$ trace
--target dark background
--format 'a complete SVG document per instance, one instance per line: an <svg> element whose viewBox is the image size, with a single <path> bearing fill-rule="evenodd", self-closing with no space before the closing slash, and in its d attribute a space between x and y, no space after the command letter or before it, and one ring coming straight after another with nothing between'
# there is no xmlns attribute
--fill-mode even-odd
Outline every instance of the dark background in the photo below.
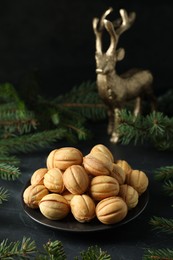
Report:
<svg viewBox="0 0 173 260"><path fill-rule="evenodd" d="M133 67L140 67L150 69L154 75L155 83L155 93L160 94L172 87L173 33L173 1L138 1L128 0L124 1L100 0L65 0L61 1L51 0L8 0L4 1L0 0L0 83L6 82L10 82L18 88L22 86L22 80L36 69L42 94L51 96L55 96L63 92L67 91L74 86L88 80L95 81L95 61L94 57L95 47L95 39L92 27L92 20L94 16L99 16L111 5L114 9L114 18L118 17L118 12L120 8L126 8L127 12L135 11L137 16L133 27L122 35L119 44L126 49L126 58L117 65L118 72L122 72Z"/></svg>
<svg viewBox="0 0 173 260"><path fill-rule="evenodd" d="M124 47L126 51L125 59L118 64L118 71L122 72L133 67L143 67L149 69L154 73L155 91L159 94L172 87L173 33L173 1L160 1L132 0L121 1L115 0L61 0L0 0L0 83L7 82L13 83L17 89L21 88L23 79L36 70L42 94L49 96L54 96L66 91L84 81L95 80L95 61L94 57L95 47L95 39L92 28L92 20L94 16L99 16L111 5L115 11L115 16L118 16L118 10L123 7L129 11L135 11L137 15L136 20L132 28L120 37L120 46ZM139 147L114 145L109 142L105 127L98 125L93 143L88 143L80 147L84 154L95 144L103 143L109 147L113 153L118 158L127 160L134 168L144 170L150 178L150 196L149 203L145 211L134 221L119 229L115 229L108 233L84 234L71 234L56 231L38 224L26 215L22 207L21 196L23 188L34 170L44 166L45 160L49 151L27 154L22 157L22 177L14 183L0 180L2 184L10 191L10 198L8 202L4 203L1 216L0 240L7 238L11 241L21 240L23 236L30 237L41 247L48 239L61 241L70 260L88 247L96 244L111 254L113 259L124 259L137 260L142 259L145 248L172 248L172 238L166 234L153 231L148 223L152 216L158 216L172 218L172 202L162 192L162 187L154 179L153 170L159 167L172 164L172 153L154 151L145 147Z"/></svg>

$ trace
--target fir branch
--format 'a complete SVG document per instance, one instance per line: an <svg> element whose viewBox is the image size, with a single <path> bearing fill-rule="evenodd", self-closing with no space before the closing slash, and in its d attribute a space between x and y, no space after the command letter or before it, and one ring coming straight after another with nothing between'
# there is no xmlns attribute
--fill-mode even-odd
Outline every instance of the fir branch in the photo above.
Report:
<svg viewBox="0 0 173 260"><path fill-rule="evenodd" d="M74 112L82 117L88 120L88 119L93 120L99 120L104 119L106 118L107 110L106 106L103 103L98 94L98 93L95 82L93 83L89 82L83 82L81 85L73 87L70 91L63 95L61 95L50 101L41 97L37 100L39 107L46 107L50 110L49 111L50 114L59 113L63 111L65 112L65 113L69 111Z"/></svg>
<svg viewBox="0 0 173 260"><path fill-rule="evenodd" d="M81 115L82 115L87 119L93 120L94 121L98 120L105 119L107 114L107 110L104 104L100 103L94 103L96 104L90 103L62 103L62 106L65 107L73 109L79 110Z"/></svg>
<svg viewBox="0 0 173 260"><path fill-rule="evenodd" d="M162 113L161 112L157 112L155 111L146 116L140 115L135 118L134 117L131 111L123 110L120 113L120 124L118 128L119 133L121 138L121 142L125 144L129 144L130 142L134 142L135 145L139 140L142 144L145 140L153 144L157 149L162 150L173 150L173 118L169 118Z"/></svg>
<svg viewBox="0 0 173 260"><path fill-rule="evenodd" d="M168 248L164 249L149 249L145 251L143 258L143 260L172 260L173 258L173 250Z"/></svg>
<svg viewBox="0 0 173 260"><path fill-rule="evenodd" d="M8 112L10 112L8 113L13 112L19 109L18 103L17 105L15 102L7 102L9 103L4 103L3 105L3 102L0 106L0 114L3 114Z"/></svg>
<svg viewBox="0 0 173 260"><path fill-rule="evenodd" d="M172 165L170 166L166 166L160 167L154 170L154 175L156 180L160 181L163 180L165 181L170 179L173 178L173 167Z"/></svg>
<svg viewBox="0 0 173 260"><path fill-rule="evenodd" d="M69 91L63 95L61 95L57 97L54 99L54 103L84 103L82 104L89 103L97 103L96 101L100 100L99 96L98 98L98 93L96 84L95 82L87 81L86 82L82 82L79 86L75 86Z"/></svg>
<svg viewBox="0 0 173 260"><path fill-rule="evenodd" d="M3 240L0 244L0 255L2 260L24 259L32 259L32 258L36 260L66 260L67 258L61 241L56 240L52 242L50 241L45 244L43 244L43 247L44 251L38 251L36 246L35 241L33 241L29 238L24 237L21 243L20 241L14 242L9 242L8 239ZM90 246L86 251L82 251L80 254L80 258L78 257L73 258L77 260L79 259L86 260L111 260L111 256L105 251L101 251L103 250L97 246Z"/></svg>
<svg viewBox="0 0 173 260"><path fill-rule="evenodd" d="M17 111L9 112L9 111L2 113L0 113L0 128L2 129L1 132L3 131L3 136L6 137L11 135L18 134L23 135L21 134L27 133L31 131L31 129L36 129L37 121L35 118L35 116L30 111L26 111L16 110Z"/></svg>
<svg viewBox="0 0 173 260"><path fill-rule="evenodd" d="M8 190L3 187L0 187L0 204L1 204L6 201L7 201L9 197L9 193Z"/></svg>
<svg viewBox="0 0 173 260"><path fill-rule="evenodd" d="M12 165L5 163L0 163L0 179L6 180L10 181L11 180L13 181L19 178L21 174L20 169Z"/></svg>
<svg viewBox="0 0 173 260"><path fill-rule="evenodd" d="M83 251L80 253L81 257L82 260L92 260L90 259L95 260L111 260L111 256L105 251L102 251L101 248L100 248L96 245L97 246L93 246L89 247L86 251ZM75 257L75 260L79 260L81 258Z"/></svg>
<svg viewBox="0 0 173 260"><path fill-rule="evenodd" d="M9 151L12 153L15 152L24 152L24 153L32 151L37 150L40 148L44 148L50 145L55 142L55 141L60 140L66 137L66 134L67 130L63 128L59 128L54 130L49 130L32 134L25 135L7 139L9 140L0 140L0 146L4 147Z"/></svg>
<svg viewBox="0 0 173 260"><path fill-rule="evenodd" d="M149 223L150 224L151 224L154 230L156 230L164 232L169 234L173 234L173 219L169 219L161 217L157 217L156 216L152 217Z"/></svg>
<svg viewBox="0 0 173 260"><path fill-rule="evenodd" d="M75 142L78 140L86 140L90 135L90 134L89 130L85 128L85 125L86 119L76 111L69 109L66 108L66 109L61 108L61 111L59 111L59 115L57 115L59 119L59 123L58 124L63 126L64 127L68 129L67 136L66 136L68 140L69 141L74 143ZM77 140L76 138L77 136Z"/></svg>
<svg viewBox="0 0 173 260"><path fill-rule="evenodd" d="M163 185L163 189L165 192L165 193L171 197L173 197L173 182L170 180L166 181L165 182Z"/></svg>
<svg viewBox="0 0 173 260"><path fill-rule="evenodd" d="M135 145L139 140L143 143L143 141L146 137L146 129L144 129L143 124L142 116L137 116L134 121L134 116L131 111L124 109L120 111L119 117L120 123L118 127L118 131L120 135L120 142L127 145L128 144L133 141Z"/></svg>
<svg viewBox="0 0 173 260"><path fill-rule="evenodd" d="M20 162L20 159L15 156L9 155L9 154L5 152L6 153L1 154L0 152L0 165L2 163L9 164L9 161L11 165L19 166Z"/></svg>
<svg viewBox="0 0 173 260"><path fill-rule="evenodd" d="M2 241L0 245L0 255L2 260L12 260L16 258L17 259L30 259L30 256L37 251L36 248L35 242L33 241L29 238L24 237L21 243L20 241L15 242L11 242L9 243L8 239Z"/></svg>
<svg viewBox="0 0 173 260"><path fill-rule="evenodd" d="M77 139L77 140L73 134L72 135L72 131L70 131L70 135L66 135L66 138L72 143L76 143L79 139L80 141L85 140L90 136L90 133L85 127L79 126L80 127L71 125L67 125L65 126L72 130L77 134Z"/></svg>
<svg viewBox="0 0 173 260"><path fill-rule="evenodd" d="M2 103L7 103L7 102L9 103L14 102L18 104L20 103L21 105L20 100L18 94L16 90L13 85L7 82L7 83L0 84L0 97L1 103L4 102Z"/></svg>
<svg viewBox="0 0 173 260"><path fill-rule="evenodd" d="M49 257L48 259L57 260L55 259L61 260L65 260L66 258L65 252L62 244L61 241L56 240L56 241L51 242L50 240L47 244L43 245L45 251Z"/></svg>

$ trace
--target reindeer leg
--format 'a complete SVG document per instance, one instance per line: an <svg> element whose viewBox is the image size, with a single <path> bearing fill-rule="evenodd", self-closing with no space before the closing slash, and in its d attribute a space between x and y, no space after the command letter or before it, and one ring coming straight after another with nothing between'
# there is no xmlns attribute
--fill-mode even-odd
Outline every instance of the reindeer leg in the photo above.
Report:
<svg viewBox="0 0 173 260"><path fill-rule="evenodd" d="M112 143L117 143L119 139L118 127L119 125L119 114L120 110L117 108L115 109L114 110L114 128L112 132L112 134L110 140Z"/></svg>
<svg viewBox="0 0 173 260"><path fill-rule="evenodd" d="M109 108L108 111L108 125L107 129L108 135L111 135L113 131L114 127L114 110Z"/></svg>
<svg viewBox="0 0 173 260"><path fill-rule="evenodd" d="M136 98L136 102L133 113L136 118L141 112L141 99L142 98L138 97Z"/></svg>

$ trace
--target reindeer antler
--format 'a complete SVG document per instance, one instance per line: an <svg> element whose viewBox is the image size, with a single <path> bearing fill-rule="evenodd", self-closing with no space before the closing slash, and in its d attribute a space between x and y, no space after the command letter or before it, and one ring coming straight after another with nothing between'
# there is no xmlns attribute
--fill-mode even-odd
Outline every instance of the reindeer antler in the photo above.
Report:
<svg viewBox="0 0 173 260"><path fill-rule="evenodd" d="M120 35L125 31L130 28L134 21L136 16L137 15L133 12L130 13L128 17L127 11L123 9L119 9L121 10L119 11L121 16L121 24L119 19L113 22L111 22L106 19L104 19L104 25L107 30L109 33L111 37L110 40L110 46L108 50L107 49L107 54L110 54L115 51L116 47L117 46Z"/></svg>
<svg viewBox="0 0 173 260"><path fill-rule="evenodd" d="M116 34L120 36L122 33L131 27L136 17L136 16L135 12L128 13L130 14L128 15L125 9L120 9L120 12L119 10L122 20L122 22L120 26L118 26L120 27L116 29Z"/></svg>
<svg viewBox="0 0 173 260"><path fill-rule="evenodd" d="M102 34L104 29L104 21L107 16L113 11L113 8L111 7L105 11L101 17L99 21L99 18L94 18L93 21L93 29L96 36L96 50L98 53L102 53L102 46L101 42L102 38Z"/></svg>

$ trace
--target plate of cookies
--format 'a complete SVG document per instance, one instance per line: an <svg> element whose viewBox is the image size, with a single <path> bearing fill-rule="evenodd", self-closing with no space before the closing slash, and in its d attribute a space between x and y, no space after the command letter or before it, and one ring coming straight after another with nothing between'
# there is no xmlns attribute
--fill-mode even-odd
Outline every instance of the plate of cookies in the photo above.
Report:
<svg viewBox="0 0 173 260"><path fill-rule="evenodd" d="M33 220L45 226L59 230L74 232L92 232L110 229L123 225L133 220L141 214L147 206L149 198L149 194L148 190L149 180L145 172L131 167L127 161L123 160L115 160L111 151L104 144L98 144L93 147L87 155L83 155L81 151L74 147L62 147L51 151L48 155L46 161L46 167L37 169L33 172L25 186L22 193L22 203L25 213Z"/></svg>

